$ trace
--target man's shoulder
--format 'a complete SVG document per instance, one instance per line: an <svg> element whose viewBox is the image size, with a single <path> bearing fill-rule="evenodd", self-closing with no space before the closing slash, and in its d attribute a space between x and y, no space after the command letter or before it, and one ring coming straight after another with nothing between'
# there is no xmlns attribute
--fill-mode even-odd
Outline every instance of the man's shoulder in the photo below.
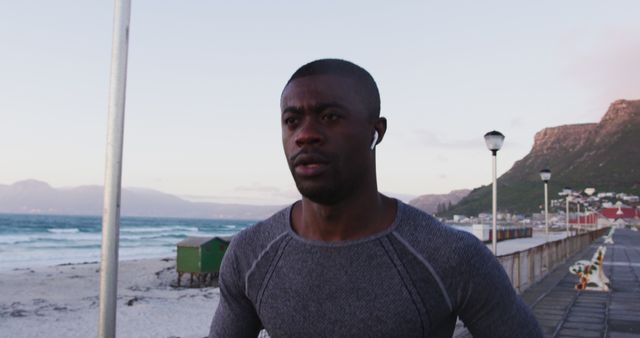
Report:
<svg viewBox="0 0 640 338"><path fill-rule="evenodd" d="M399 205L400 210L398 224L396 232L403 236L412 237L417 237L416 239L424 242L425 240L430 241L436 239L442 239L460 241L464 243L477 241L476 237L468 231L457 229L454 227L444 224L434 217L426 212L404 203L400 202Z"/></svg>
<svg viewBox="0 0 640 338"><path fill-rule="evenodd" d="M244 229L234 236L234 240L236 237L238 242L239 241L245 242L245 244L252 243L259 243L279 235L286 231L289 223L290 211L291 207L290 206L278 211L268 218L258 222Z"/></svg>
<svg viewBox="0 0 640 338"><path fill-rule="evenodd" d="M290 206L277 212L268 218L244 229L232 237L231 243L228 249L229 253L233 255L240 265L250 264L254 260L274 242L288 233L289 221L291 207Z"/></svg>
<svg viewBox="0 0 640 338"><path fill-rule="evenodd" d="M438 282L447 298L452 309L457 307L456 300L461 299L458 292L463 289L462 284L469 282L468 276L474 276L479 269L483 269L495 259L484 243L471 233L442 223L427 213L407 205L402 205L401 221L393 233L399 247L398 252L408 261L417 261L429 271Z"/></svg>
<svg viewBox="0 0 640 338"><path fill-rule="evenodd" d="M486 247L478 238L468 231L457 229L453 227L442 223L434 217L425 212L407 204L400 203L399 207L401 208L399 223L394 232L395 236L418 253L436 261L438 257L456 260L462 260L467 258L477 252L486 250Z"/></svg>

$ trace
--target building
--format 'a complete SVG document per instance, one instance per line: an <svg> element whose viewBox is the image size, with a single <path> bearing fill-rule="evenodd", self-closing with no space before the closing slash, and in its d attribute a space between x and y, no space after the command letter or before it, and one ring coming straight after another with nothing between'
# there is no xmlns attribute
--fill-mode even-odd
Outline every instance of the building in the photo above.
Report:
<svg viewBox="0 0 640 338"><path fill-rule="evenodd" d="M633 207L625 205L621 203L617 203L617 205L608 206L600 209L599 214L598 224L602 226L606 226L619 225L623 226L626 225L640 225L640 211L637 207Z"/></svg>

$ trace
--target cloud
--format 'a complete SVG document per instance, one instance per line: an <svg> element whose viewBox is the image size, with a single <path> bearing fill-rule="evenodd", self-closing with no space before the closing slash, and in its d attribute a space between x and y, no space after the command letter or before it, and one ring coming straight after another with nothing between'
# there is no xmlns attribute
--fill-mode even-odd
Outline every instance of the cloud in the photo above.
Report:
<svg viewBox="0 0 640 338"><path fill-rule="evenodd" d="M193 201L202 202L229 203L264 205L285 205L294 202L300 198L298 191L293 188L287 188L285 189L267 185L263 185L254 182L250 185L238 186L227 191L221 191L216 194L206 195L181 195L180 197Z"/></svg>
<svg viewBox="0 0 640 338"><path fill-rule="evenodd" d="M519 116L512 118L509 122L509 126L512 128L517 128L523 126L524 122L523 118Z"/></svg>
<svg viewBox="0 0 640 338"><path fill-rule="evenodd" d="M280 193L281 191L282 190L274 186L261 185L261 184L255 182L248 186L239 186L234 189L235 191L242 192L247 192L268 193Z"/></svg>
<svg viewBox="0 0 640 338"><path fill-rule="evenodd" d="M441 163L446 162L450 161L448 160L450 159L446 156L442 154L437 154L436 159L437 161Z"/></svg>

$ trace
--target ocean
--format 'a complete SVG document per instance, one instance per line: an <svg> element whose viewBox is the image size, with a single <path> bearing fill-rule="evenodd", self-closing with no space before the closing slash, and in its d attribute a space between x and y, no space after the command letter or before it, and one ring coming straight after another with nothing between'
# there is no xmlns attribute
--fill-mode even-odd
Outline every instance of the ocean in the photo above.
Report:
<svg viewBox="0 0 640 338"><path fill-rule="evenodd" d="M12 269L71 263L93 262L100 260L101 228L101 216L25 215L0 214L0 272ZM119 260L175 256L176 243L188 236L229 236L256 222L248 220L193 219L134 217L121 217Z"/></svg>

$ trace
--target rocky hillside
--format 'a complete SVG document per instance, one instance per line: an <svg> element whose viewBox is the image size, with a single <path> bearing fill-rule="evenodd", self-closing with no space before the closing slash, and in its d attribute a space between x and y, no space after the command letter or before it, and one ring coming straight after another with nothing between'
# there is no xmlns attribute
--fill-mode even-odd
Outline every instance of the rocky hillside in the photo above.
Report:
<svg viewBox="0 0 640 338"><path fill-rule="evenodd" d="M512 168L498 179L498 208L502 211L531 213L539 211L543 200L543 188L538 172L545 167L551 169L552 175L549 187L550 198L554 198L563 187L569 186L575 189L594 187L599 191L616 191L636 194L640 193L640 100L619 100L612 103L599 123L568 125L543 129L535 135L533 147L529 154L514 164ZM463 214L472 215L491 210L491 184L474 189L469 195L448 211L449 214Z"/></svg>
<svg viewBox="0 0 640 338"><path fill-rule="evenodd" d="M454 190L447 194L432 194L422 195L410 201L409 204L415 207L425 211L432 214L440 213L439 207L440 208L448 207L457 203L471 192L469 189L462 189L460 190Z"/></svg>

